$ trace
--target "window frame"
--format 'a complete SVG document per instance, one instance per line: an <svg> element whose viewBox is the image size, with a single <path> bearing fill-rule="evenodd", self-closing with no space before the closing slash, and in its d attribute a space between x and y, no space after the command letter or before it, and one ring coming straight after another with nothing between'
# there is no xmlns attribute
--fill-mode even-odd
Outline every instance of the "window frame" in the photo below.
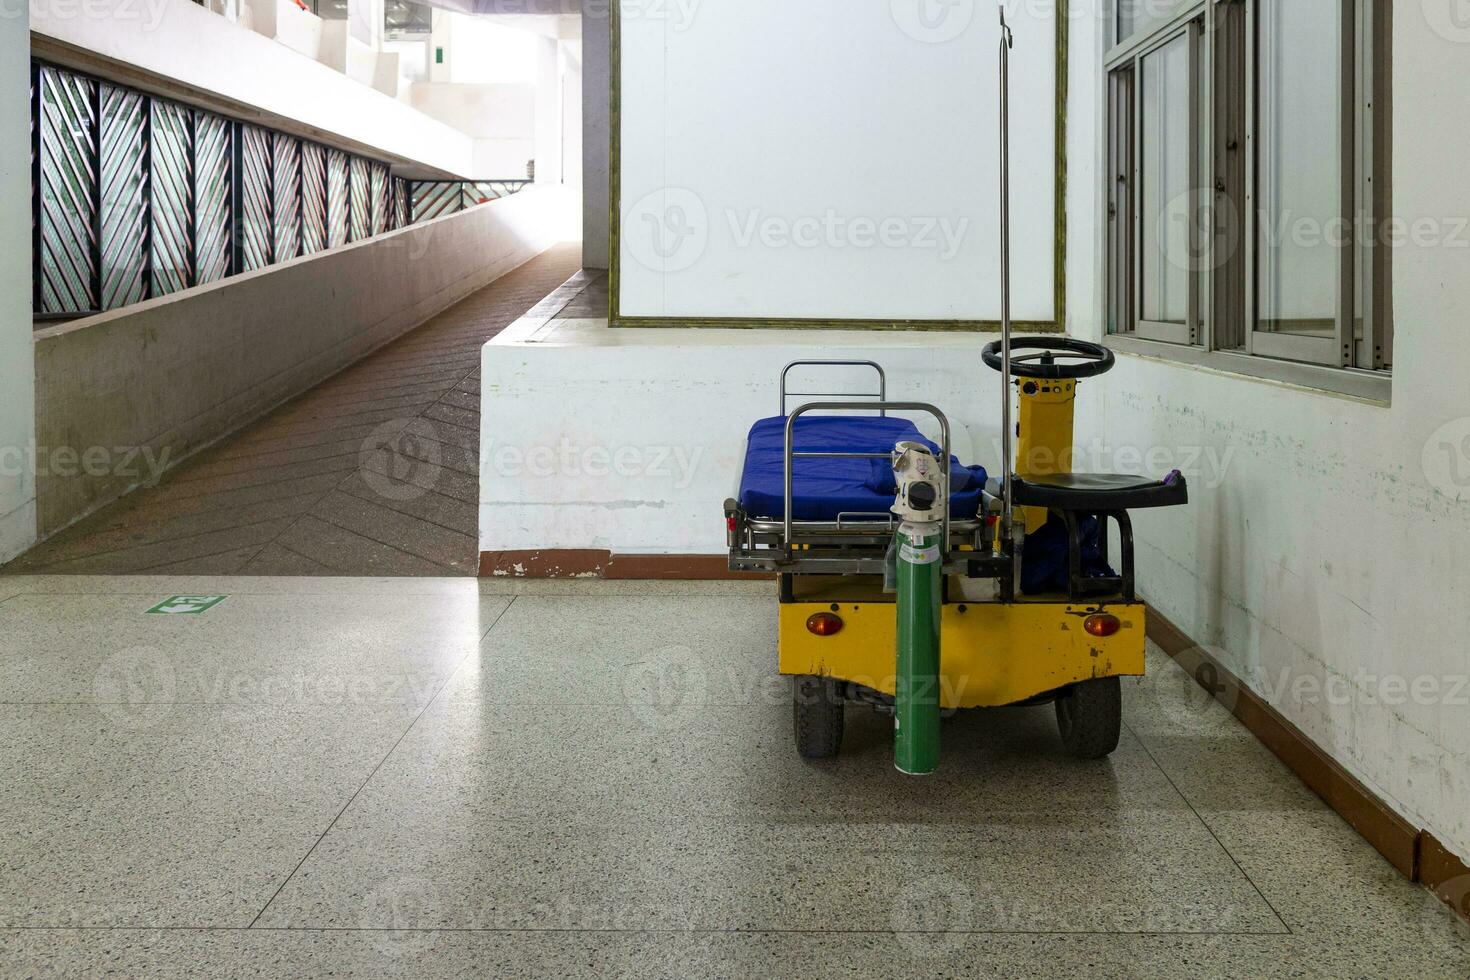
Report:
<svg viewBox="0 0 1470 980"><path fill-rule="evenodd" d="M1135 12L1137 22L1132 32L1125 39L1118 36L1119 13L1122 5L1130 0L1108 0L1109 8L1105 41L1110 55L1148 43L1149 39L1158 37L1161 31L1169 30L1189 19L1188 12L1194 10L1197 16L1205 4L1205 0L1173 0L1172 5L1166 5L1165 0L1131 0L1143 8Z"/></svg>
<svg viewBox="0 0 1470 980"><path fill-rule="evenodd" d="M1117 0L1112 0L1102 61L1102 219L1106 274L1101 296L1104 343L1117 349L1386 402L1391 390L1392 332L1389 257L1377 241L1389 210L1389 36L1391 14L1373 0L1336 0L1342 21L1341 96L1342 220L1353 241L1340 249L1333 337L1321 338L1261 330L1256 318L1259 282L1257 182L1260 163L1258 65L1263 0L1185 0L1144 22L1124 42L1116 44ZM1191 39L1191 233L1203 261L1191 263L1189 323L1163 325L1142 321L1142 166L1143 58L1187 33ZM1225 110L1216 92L1219 31L1234 4L1243 10L1244 70L1244 188L1237 188L1244 212L1236 230L1244 264L1215 260L1218 231L1213 225L1203 234L1194 226L1210 190L1225 194L1225 166L1216 143L1217 115ZM1114 210L1120 141L1131 146L1128 229L1119 231ZM1125 73L1131 79L1129 133L1120 137L1116 80ZM1132 265L1129 297L1118 296L1119 260ZM1229 328L1222 309L1239 311L1241 322ZM1129 242L1133 255L1118 256L1119 241ZM1237 281L1221 285L1228 262Z"/></svg>
<svg viewBox="0 0 1470 980"><path fill-rule="evenodd" d="M1132 57L1133 109L1130 137L1133 174L1131 187L1132 225L1128 235L1131 245L1133 298L1129 305L1133 312L1131 333L1141 339L1176 344L1195 344L1203 331L1201 273L1187 265L1187 290L1185 322L1146 319L1143 312L1145 282L1144 211L1149 190L1145 178L1144 111L1148 97L1144 61L1180 40L1185 41L1189 71L1187 132L1188 214L1198 214L1201 181L1199 137L1201 130L1200 98L1202 33L1196 18L1178 28L1159 32Z"/></svg>

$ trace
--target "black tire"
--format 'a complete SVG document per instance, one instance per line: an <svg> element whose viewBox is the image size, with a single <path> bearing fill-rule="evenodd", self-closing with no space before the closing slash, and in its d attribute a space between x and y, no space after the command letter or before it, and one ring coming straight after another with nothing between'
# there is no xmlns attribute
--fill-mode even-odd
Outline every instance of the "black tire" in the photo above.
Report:
<svg viewBox="0 0 1470 980"><path fill-rule="evenodd" d="M1115 750L1119 742L1121 725L1121 689L1118 676L1081 681L1056 699L1055 703L1058 726L1063 744L1068 753L1080 759L1094 760L1106 757Z"/></svg>
<svg viewBox="0 0 1470 980"><path fill-rule="evenodd" d="M795 743L801 758L812 760L833 758L839 753L844 731L845 700L836 683L829 678L810 675L801 675L793 678L793 715Z"/></svg>

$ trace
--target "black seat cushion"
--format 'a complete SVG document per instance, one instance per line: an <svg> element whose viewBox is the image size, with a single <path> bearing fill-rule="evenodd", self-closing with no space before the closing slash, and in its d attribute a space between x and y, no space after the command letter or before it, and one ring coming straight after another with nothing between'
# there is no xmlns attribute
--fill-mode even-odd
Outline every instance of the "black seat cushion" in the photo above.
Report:
<svg viewBox="0 0 1470 980"><path fill-rule="evenodd" d="M1136 475L1114 474L1061 474L1013 479L1014 502L1019 505L1088 512L1136 509L1182 505L1188 502L1187 482L1181 473L1174 471L1162 481Z"/></svg>

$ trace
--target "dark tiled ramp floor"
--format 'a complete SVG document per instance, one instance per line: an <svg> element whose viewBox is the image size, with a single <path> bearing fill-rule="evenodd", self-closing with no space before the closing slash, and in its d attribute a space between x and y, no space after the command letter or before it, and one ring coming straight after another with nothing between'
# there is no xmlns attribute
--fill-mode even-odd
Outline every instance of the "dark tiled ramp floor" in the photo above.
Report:
<svg viewBox="0 0 1470 980"><path fill-rule="evenodd" d="M399 339L180 466L155 487L143 488L60 534L5 567L6 572L125 574L145 571L196 574L474 575L478 564L479 351L482 345L578 270L580 245L556 246Z"/></svg>

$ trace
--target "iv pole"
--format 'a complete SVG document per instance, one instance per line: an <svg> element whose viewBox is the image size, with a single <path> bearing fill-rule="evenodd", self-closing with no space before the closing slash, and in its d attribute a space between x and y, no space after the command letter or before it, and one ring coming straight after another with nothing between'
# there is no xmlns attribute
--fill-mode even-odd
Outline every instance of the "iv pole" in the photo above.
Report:
<svg viewBox="0 0 1470 980"><path fill-rule="evenodd" d="M1000 172L1001 297L1002 365L1002 463L1003 469L1001 526L996 545L998 553L1002 542L1013 544L1013 428L1010 389L1011 381L1010 254L1009 134L1008 115L1008 56L1013 43L1013 35L1006 21L1004 4L1002 0L999 5L1001 33L999 59L1000 96L999 111L1000 141Z"/></svg>

